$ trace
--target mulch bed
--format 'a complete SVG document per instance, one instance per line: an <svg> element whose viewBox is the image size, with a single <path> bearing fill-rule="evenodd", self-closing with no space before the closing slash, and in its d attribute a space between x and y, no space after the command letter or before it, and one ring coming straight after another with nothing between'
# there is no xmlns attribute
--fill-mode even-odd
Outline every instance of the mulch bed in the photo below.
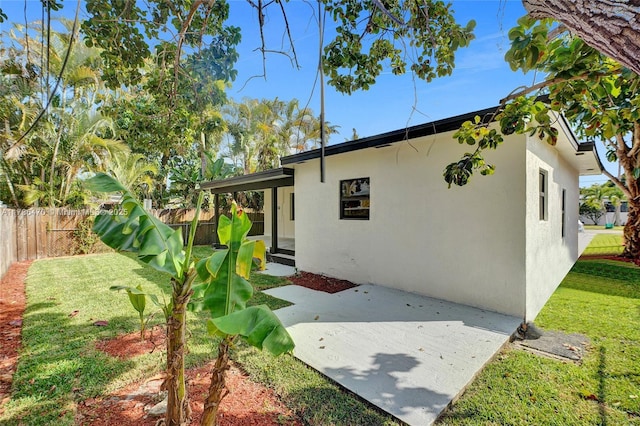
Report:
<svg viewBox="0 0 640 426"><path fill-rule="evenodd" d="M302 425L293 412L282 403L271 389L253 382L237 366L233 365L226 375L226 382L229 393L223 400L218 415L218 424L222 426L298 426ZM134 383L110 395L100 398L92 398L79 402L76 423L88 426L155 426L159 418L149 414L148 410L163 399L164 394L159 393L163 379L163 375L161 374L146 380ZM206 365L186 371L188 392L191 405L191 424L200 424L204 407L203 402L207 394L210 383L210 374L214 360Z"/></svg>
<svg viewBox="0 0 640 426"><path fill-rule="evenodd" d="M223 401L219 414L219 425L236 426L302 425L296 415L282 403L271 389L253 382L236 366L232 366L227 375L227 386L230 393ZM133 383L110 395L99 398L92 398L79 402L76 419L78 424L97 426L154 426L159 418L148 415L147 411L160 400L159 393L162 375L144 381ZM12 378L16 368L21 340L22 318L26 303L24 282L31 260L13 264L0 283L0 384L0 415L3 411L2 407L10 398ZM112 356L122 359L128 359L151 351L164 350L165 341L164 328L158 327L148 331L147 340L141 341L138 331L109 340L97 342L96 347ZM192 410L192 422L199 423L203 409L203 402L209 386L213 361L204 366L186 371ZM289 278L294 284L329 293L335 293L357 286L351 282L305 272L301 272L295 276Z"/></svg>
<svg viewBox="0 0 640 426"><path fill-rule="evenodd" d="M591 259L598 259L611 260L637 264L635 265L640 266L640 259L635 260L630 258L625 257L618 255L599 255L580 255L580 259L586 260Z"/></svg>
<svg viewBox="0 0 640 426"><path fill-rule="evenodd" d="M0 398L0 415L3 411L2 406L8 401L11 390L12 378L16 367L21 340L22 317L26 302L24 284L28 269L32 261L15 262L6 273L0 282Z"/></svg>
<svg viewBox="0 0 640 426"><path fill-rule="evenodd" d="M357 285L349 281L301 271L295 275L288 278L293 284L306 287L315 290L322 291L333 294L351 288L357 287Z"/></svg>

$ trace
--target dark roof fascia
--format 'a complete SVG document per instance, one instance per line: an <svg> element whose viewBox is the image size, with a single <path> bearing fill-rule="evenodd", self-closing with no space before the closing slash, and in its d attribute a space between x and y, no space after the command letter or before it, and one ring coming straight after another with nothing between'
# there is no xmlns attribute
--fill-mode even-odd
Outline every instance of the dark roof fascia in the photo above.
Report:
<svg viewBox="0 0 640 426"><path fill-rule="evenodd" d="M577 154L578 153L589 153L593 154L597 162L601 172L604 171L604 166L600 158L594 141L590 141L582 142L578 141L577 137L573 131L568 121L564 115L557 113L560 119L564 125L565 133L573 146Z"/></svg>
<svg viewBox="0 0 640 426"><path fill-rule="evenodd" d="M579 142L568 121L564 115L560 113L556 113L559 117L563 125L563 130L569 141L572 145L576 152L579 152L581 143Z"/></svg>
<svg viewBox="0 0 640 426"><path fill-rule="evenodd" d="M597 162L601 172L602 172L606 169L601 161L601 160L597 151L595 142L593 141L589 141L587 142L583 142L578 145L578 149L577 152L585 152L592 153L596 159Z"/></svg>
<svg viewBox="0 0 640 426"><path fill-rule="evenodd" d="M482 120L486 122L500 106L493 107L423 124L400 129L378 135L338 144L325 147L325 156L335 155L359 150L369 148L385 146L393 143L446 132L456 130L466 121L472 120L476 116L480 116ZM280 158L283 165L297 163L321 157L320 149L317 149Z"/></svg>
<svg viewBox="0 0 640 426"><path fill-rule="evenodd" d="M237 176L222 180L206 182L201 184L201 189L211 190L212 193L228 193L242 191L255 190L294 185L294 170L290 168L279 168L241 176Z"/></svg>

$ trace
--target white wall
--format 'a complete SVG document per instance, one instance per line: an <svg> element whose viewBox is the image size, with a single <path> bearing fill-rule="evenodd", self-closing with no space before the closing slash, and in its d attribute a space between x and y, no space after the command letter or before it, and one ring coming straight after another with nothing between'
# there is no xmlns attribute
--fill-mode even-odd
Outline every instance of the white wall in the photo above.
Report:
<svg viewBox="0 0 640 426"><path fill-rule="evenodd" d="M526 321L533 320L578 258L578 235L577 231L578 213L578 172L562 159L554 148L535 137L527 137L527 204L526 223L527 240L526 250L527 268ZM548 211L547 220L540 220L539 209L539 169L547 170L548 176ZM566 189L565 238L562 237L562 189Z"/></svg>
<svg viewBox="0 0 640 426"><path fill-rule="evenodd" d="M282 187L277 188L278 206L277 215L278 213L278 236L281 238L295 238L295 221L291 220L290 210L291 204L290 205L291 199L290 194L294 192L294 187ZM266 189L264 192L264 235L268 236L272 236L272 189Z"/></svg>
<svg viewBox="0 0 640 426"><path fill-rule="evenodd" d="M524 315L525 297L525 191L524 170L526 158L524 136L508 136L501 148L487 153L487 160L497 166L495 175L487 177L476 175L467 186L448 189L442 175L445 166L470 149L453 141L451 132L381 148L374 148L326 157L326 183L319 183L318 159L295 165L296 199L296 264L302 270L344 278L357 283L373 283L518 316ZM344 179L370 177L370 220L339 220L339 180Z"/></svg>
<svg viewBox="0 0 640 426"><path fill-rule="evenodd" d="M586 225L599 225L604 227L608 223L615 223L615 212L607 212L602 215L598 221L598 223L594 223L594 221L588 217L581 215L580 220ZM628 216L628 212L620 212L619 221L618 225L625 225L627 221Z"/></svg>

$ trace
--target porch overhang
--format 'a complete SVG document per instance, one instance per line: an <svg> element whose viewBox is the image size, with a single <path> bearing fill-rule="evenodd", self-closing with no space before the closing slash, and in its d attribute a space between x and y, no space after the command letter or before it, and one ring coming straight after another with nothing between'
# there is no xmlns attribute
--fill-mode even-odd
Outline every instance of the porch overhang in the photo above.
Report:
<svg viewBox="0 0 640 426"><path fill-rule="evenodd" d="M296 255L294 251L279 247L277 212L278 206L278 193L275 189L281 187L287 187L294 186L294 169L290 168L279 168L251 174L233 177L215 181L205 182L201 184L201 189L209 191L215 195L214 200L215 208L214 219L217 231L219 216L219 194L231 193L235 195L236 192L247 191L257 191L271 189L272 210L271 215L272 236L271 241L270 253L272 260L281 263L292 264L285 261L281 261L274 257L277 253L293 256ZM292 258L289 262L295 262Z"/></svg>
<svg viewBox="0 0 640 426"><path fill-rule="evenodd" d="M255 173L214 181L201 183L201 189L209 190L214 194L227 193L231 193L243 191L260 190L290 186L294 186L294 170L291 168L279 168Z"/></svg>

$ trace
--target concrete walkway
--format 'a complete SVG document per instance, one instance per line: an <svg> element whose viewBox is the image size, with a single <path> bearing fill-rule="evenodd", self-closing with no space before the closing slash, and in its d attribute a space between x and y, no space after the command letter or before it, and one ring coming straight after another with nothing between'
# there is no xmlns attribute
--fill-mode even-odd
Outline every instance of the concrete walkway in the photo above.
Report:
<svg viewBox="0 0 640 426"><path fill-rule="evenodd" d="M599 232L591 230L586 230L583 232L579 232L578 235L578 256L582 255L582 254L591 241L595 236Z"/></svg>
<svg viewBox="0 0 640 426"><path fill-rule="evenodd" d="M268 294L295 303L276 312L296 342L295 356L307 364L394 416L411 425L429 425L472 380L480 370L508 340L522 319L373 285L364 285L335 294L329 294L294 285L265 290Z"/></svg>

